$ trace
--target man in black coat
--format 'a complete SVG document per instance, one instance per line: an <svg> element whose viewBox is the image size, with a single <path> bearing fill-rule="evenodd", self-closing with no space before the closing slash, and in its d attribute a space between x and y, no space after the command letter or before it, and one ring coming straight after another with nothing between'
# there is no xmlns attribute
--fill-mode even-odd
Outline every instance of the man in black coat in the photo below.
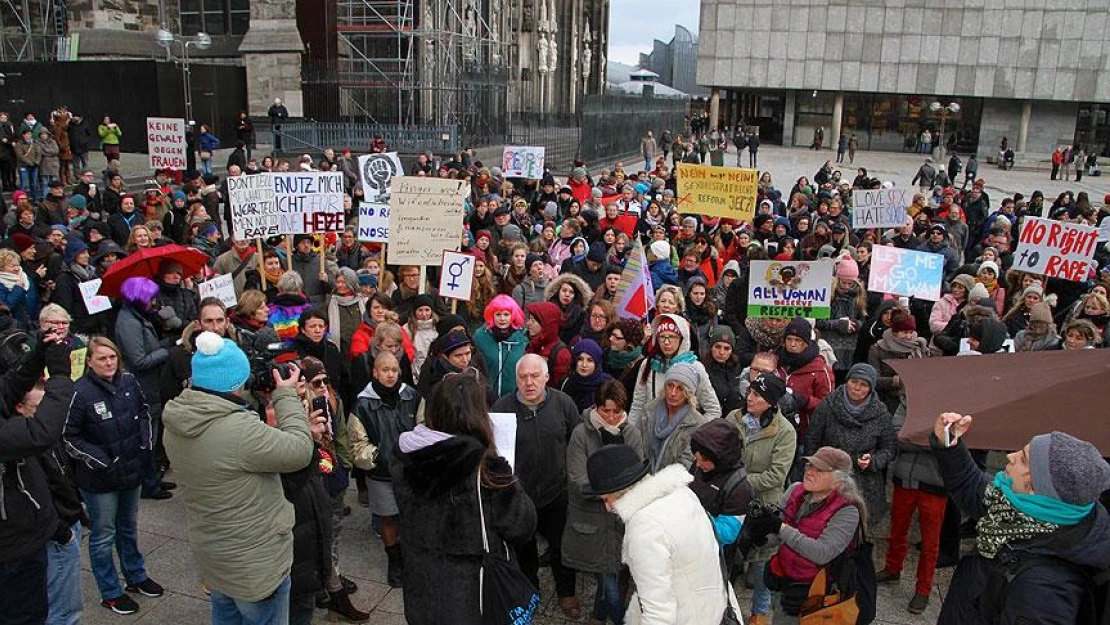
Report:
<svg viewBox="0 0 1110 625"><path fill-rule="evenodd" d="M947 490L963 513L979 519L975 551L962 559L956 570L938 620L938 625L993 623L1081 623L1089 579L1094 571L1110 568L1110 515L1099 502L1100 495L1110 487L1110 467L1094 445L1058 431L1033 437L1025 447L1008 455L1006 467L992 479L976 466L962 437L972 425L972 416L946 412L938 417L929 440Z"/></svg>
<svg viewBox="0 0 1110 625"><path fill-rule="evenodd" d="M573 399L560 391L546 387L549 376L547 361L539 355L529 354L521 358L516 368L517 392L501 397L491 408L491 412L510 413L517 415L517 424L514 472L536 507L537 523L536 530L548 543L552 571L561 607L566 616L574 620L580 618L581 608L575 594L575 572L563 566L561 558L561 542L567 516L567 488L566 445L574 428L581 419ZM537 588L539 561L536 539L515 549L521 569Z"/></svg>
<svg viewBox="0 0 1110 625"><path fill-rule="evenodd" d="M44 337L19 368L8 371L0 379L0 613L7 623L42 623L47 617L47 542L52 539L69 541L68 526L61 531L44 469L38 458L59 443L68 413L67 408L73 392L68 347L58 341L53 333ZM36 385L45 366L50 374L36 418L29 419L16 414L15 406Z"/></svg>

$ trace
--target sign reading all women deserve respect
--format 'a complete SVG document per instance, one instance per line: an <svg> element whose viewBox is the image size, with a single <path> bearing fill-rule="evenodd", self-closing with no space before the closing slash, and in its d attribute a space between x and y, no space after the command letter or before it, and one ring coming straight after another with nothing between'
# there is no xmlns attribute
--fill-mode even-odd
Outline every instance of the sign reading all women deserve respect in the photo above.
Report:
<svg viewBox="0 0 1110 625"><path fill-rule="evenodd" d="M749 297L747 313L749 317L776 317L783 318L804 317L814 319L829 319L831 310L832 280L835 263L831 260L815 261L751 261L749 276Z"/></svg>

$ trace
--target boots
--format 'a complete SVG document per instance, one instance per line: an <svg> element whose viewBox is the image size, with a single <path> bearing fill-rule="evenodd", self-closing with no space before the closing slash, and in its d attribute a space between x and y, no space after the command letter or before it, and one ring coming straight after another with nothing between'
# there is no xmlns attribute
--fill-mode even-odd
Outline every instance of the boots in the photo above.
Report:
<svg viewBox="0 0 1110 625"><path fill-rule="evenodd" d="M333 592L329 592L330 602L328 610L329 612L329 620L334 623L341 619L350 623L364 623L368 621L370 616L368 612L363 612L354 607L350 600L350 593L344 590Z"/></svg>
<svg viewBox="0 0 1110 625"><path fill-rule="evenodd" d="M403 556L400 543L384 548L388 559L388 563L387 580L389 585L394 588L401 588L403 585L402 579L403 575Z"/></svg>

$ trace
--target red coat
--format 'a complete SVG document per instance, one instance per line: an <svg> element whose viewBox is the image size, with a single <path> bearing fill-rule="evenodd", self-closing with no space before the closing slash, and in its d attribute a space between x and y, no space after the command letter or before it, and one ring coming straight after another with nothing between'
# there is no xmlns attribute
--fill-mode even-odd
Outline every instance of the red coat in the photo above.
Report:
<svg viewBox="0 0 1110 625"><path fill-rule="evenodd" d="M800 428L800 434L804 436L808 428L808 423L810 416L821 402L835 388L834 375L830 367L822 356L818 355L810 362L791 373L787 373L785 368L780 367L777 374L786 382L786 386L794 392L800 393L808 397L805 405L799 409Z"/></svg>
<svg viewBox="0 0 1110 625"><path fill-rule="evenodd" d="M571 190L572 197L578 201L580 206L584 206L592 198L592 188L587 179L579 182L572 177L567 183Z"/></svg>

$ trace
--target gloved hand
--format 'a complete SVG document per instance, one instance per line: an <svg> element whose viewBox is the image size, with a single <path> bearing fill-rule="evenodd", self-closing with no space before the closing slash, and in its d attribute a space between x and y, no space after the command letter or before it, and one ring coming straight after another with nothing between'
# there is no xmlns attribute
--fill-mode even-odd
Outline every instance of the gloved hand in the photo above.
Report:
<svg viewBox="0 0 1110 625"><path fill-rule="evenodd" d="M60 545L68 544L73 538L73 533L71 527L64 522L59 521L56 529L52 537L53 541Z"/></svg>
<svg viewBox="0 0 1110 625"><path fill-rule="evenodd" d="M789 388L789 393L794 396L795 404L799 410L803 408L807 405L809 400L809 396L803 392L797 391Z"/></svg>
<svg viewBox="0 0 1110 625"><path fill-rule="evenodd" d="M51 377L55 376L70 377L72 366L70 356L71 349L64 339L50 340L44 337L42 344L44 351L44 359L47 372Z"/></svg>
<svg viewBox="0 0 1110 625"><path fill-rule="evenodd" d="M183 326L183 322L178 317L175 310L170 306L162 306L158 313L158 317L161 319L164 329L169 330L175 330L180 328Z"/></svg>
<svg viewBox="0 0 1110 625"><path fill-rule="evenodd" d="M747 532L753 544L758 545L765 544L769 535L778 533L782 522L782 513L777 507L764 505L753 505L746 519L742 533Z"/></svg>

